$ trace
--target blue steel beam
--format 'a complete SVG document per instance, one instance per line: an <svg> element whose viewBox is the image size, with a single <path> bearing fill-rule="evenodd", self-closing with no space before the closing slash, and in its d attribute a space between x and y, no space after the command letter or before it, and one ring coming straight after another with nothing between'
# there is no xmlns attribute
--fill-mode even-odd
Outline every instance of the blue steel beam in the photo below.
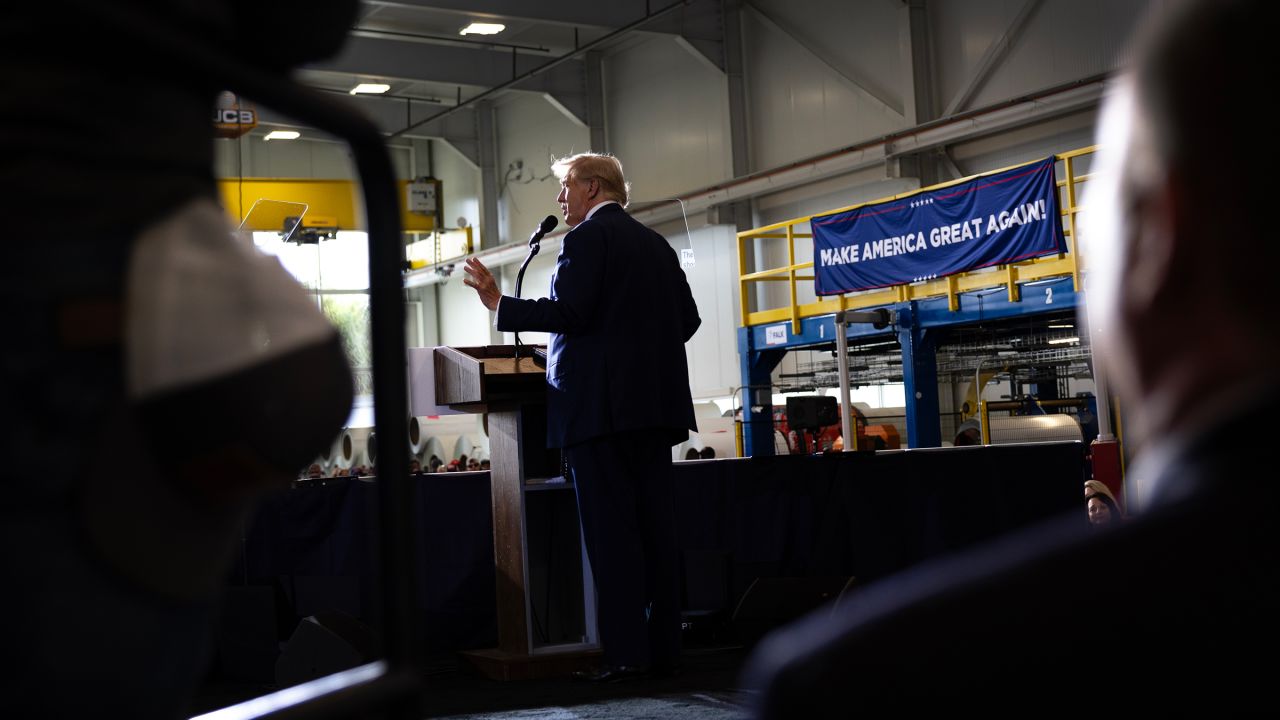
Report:
<svg viewBox="0 0 1280 720"><path fill-rule="evenodd" d="M909 448L936 447L941 445L937 372L936 367L936 328L923 326L917 313L918 303L912 302L898 307L895 324L903 356L903 375L908 444Z"/></svg>
<svg viewBox="0 0 1280 720"><path fill-rule="evenodd" d="M754 350L751 344L751 328L740 327L738 332L740 368L743 384L740 389L743 414L743 448L745 456L772 455L774 450L773 436L772 371L785 356L786 350L766 347L760 350Z"/></svg>

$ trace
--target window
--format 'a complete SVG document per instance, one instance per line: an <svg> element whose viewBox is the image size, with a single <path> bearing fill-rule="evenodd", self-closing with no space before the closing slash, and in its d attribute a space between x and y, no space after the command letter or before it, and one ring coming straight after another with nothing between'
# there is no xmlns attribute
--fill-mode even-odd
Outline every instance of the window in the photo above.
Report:
<svg viewBox="0 0 1280 720"><path fill-rule="evenodd" d="M253 240L259 250L278 259L286 270L315 296L318 305L339 331L355 377L357 396L372 395L372 385L368 275L367 234L362 232L338 231L335 238L308 244L285 242L280 234L272 232L253 232Z"/></svg>

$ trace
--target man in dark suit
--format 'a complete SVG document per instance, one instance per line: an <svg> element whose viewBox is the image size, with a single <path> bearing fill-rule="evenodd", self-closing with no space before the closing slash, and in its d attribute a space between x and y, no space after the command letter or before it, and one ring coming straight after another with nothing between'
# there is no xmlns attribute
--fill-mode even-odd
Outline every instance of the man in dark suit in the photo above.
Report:
<svg viewBox="0 0 1280 720"><path fill-rule="evenodd" d="M587 680L608 681L673 670L679 654L680 618L678 558L675 535L670 449L695 428L684 345L700 325L697 309L675 253L664 238L625 213L629 190L619 161L612 156L588 153L562 159L552 166L562 185L557 199L570 232L564 235L549 297L530 301L502 295L492 274L475 257L467 260L465 281L495 313L498 330L551 332L547 362L548 446L562 448L576 489L586 546L597 586L599 622L605 665L582 676Z"/></svg>
<svg viewBox="0 0 1280 720"><path fill-rule="evenodd" d="M1120 78L1104 113L1096 173L1088 196L1089 299L1095 351L1126 403L1127 439L1139 449L1128 478L1130 503L1140 500L1139 516L1116 527L1090 533L1082 512L952 558L922 566L862 591L834 614L808 619L767 639L748 663L748 683L759 690L758 717L849 717L857 712L947 706L1036 715L1048 711L1237 711L1271 706L1280 601L1277 591L1273 413L1280 396L1275 359L1280 351L1280 298L1272 287L1241 276L1247 266L1280 267L1280 247L1270 229L1268 165L1245 151L1244 143L1273 133L1263 113L1229 110L1273 81L1271 68L1256 55L1273 40L1277 12L1270 2L1222 1L1152 7L1164 15L1140 37L1132 71Z"/></svg>

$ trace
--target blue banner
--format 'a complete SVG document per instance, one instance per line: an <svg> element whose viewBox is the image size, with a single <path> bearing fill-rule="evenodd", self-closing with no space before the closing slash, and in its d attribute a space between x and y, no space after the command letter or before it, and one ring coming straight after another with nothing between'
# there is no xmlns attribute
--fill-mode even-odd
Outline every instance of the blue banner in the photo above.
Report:
<svg viewBox="0 0 1280 720"><path fill-rule="evenodd" d="M816 293L829 295L927 280L968 270L1066 251L1054 173L1054 157L925 193L812 218Z"/></svg>

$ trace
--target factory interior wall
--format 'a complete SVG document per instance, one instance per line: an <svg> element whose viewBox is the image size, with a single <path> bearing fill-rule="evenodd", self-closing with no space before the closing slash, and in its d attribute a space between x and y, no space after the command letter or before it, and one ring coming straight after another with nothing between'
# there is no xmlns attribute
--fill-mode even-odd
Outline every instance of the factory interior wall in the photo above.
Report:
<svg viewBox="0 0 1280 720"><path fill-rule="evenodd" d="M743 9L749 161L752 172L775 168L909 127L908 68L903 52L906 21L900 2L854 5L827 0L800 8L778 0L764 0ZM639 35L603 57L607 148L622 158L637 201L668 197L732 179L727 84L723 71L671 36ZM1083 7L1060 0L1046 0L1030 17L1002 62L994 66L959 112L1113 70L1125 59L1125 40L1148 2L1101 3ZM551 158L588 149L588 129L539 93L506 94L495 106L501 242L524 239L547 213L555 213L556 184L549 168ZM694 396L715 398L740 384L735 334L739 322L736 239L733 226L713 224L709 213L697 217L671 222L659 228L677 250L693 244L697 261L688 274L705 323L688 348ZM990 41L1005 32L1019 6L998 0L963 2L940 0L929 5L933 58L931 76L933 100L939 112L971 84ZM1090 109L1024 127L955 143L944 150L962 175L977 173L1092 144L1097 111ZM755 224L766 224L904 192L919 186L918 177L897 177L886 164L757 197L752 201ZM302 177L350 177L345 147L330 142L219 141L218 173ZM448 281L410 292L409 299L421 303L421 343L464 344L504 341L491 327L491 317L456 275ZM460 217L479 224L479 172L446 142L432 140L433 173L444 181L447 226ZM545 294L554 264L554 252L535 259L525 278L525 297ZM391 150L398 175L425 174L421 142ZM785 243L774 241L755 247L756 268L785 264ZM786 304L786 288L776 284L757 293L757 302L774 308ZM517 264L499 270L504 291L512 291ZM797 260L810 259L813 249L804 241L797 243ZM813 300L812 283L800 283L800 302ZM546 338L530 333L522 340L539 343ZM794 368L794 358L788 358L778 372Z"/></svg>

